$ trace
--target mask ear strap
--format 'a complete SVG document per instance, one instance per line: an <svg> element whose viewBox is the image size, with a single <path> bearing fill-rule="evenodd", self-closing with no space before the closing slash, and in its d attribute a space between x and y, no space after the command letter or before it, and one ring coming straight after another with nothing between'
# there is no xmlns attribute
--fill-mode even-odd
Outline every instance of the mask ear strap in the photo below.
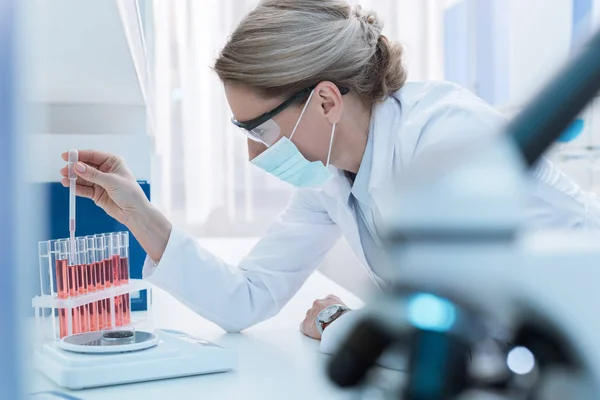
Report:
<svg viewBox="0 0 600 400"><path fill-rule="evenodd" d="M330 160L331 156L332 148L335 132L336 127L336 123L334 123L332 129L330 141L329 151L328 152L327 163L326 167L328 167L330 164Z"/></svg>
<svg viewBox="0 0 600 400"><path fill-rule="evenodd" d="M293 130L291 136L290 134L289 140L291 140L294 135L305 112L314 93L314 88L311 92L309 97L305 105L297 122Z"/></svg>

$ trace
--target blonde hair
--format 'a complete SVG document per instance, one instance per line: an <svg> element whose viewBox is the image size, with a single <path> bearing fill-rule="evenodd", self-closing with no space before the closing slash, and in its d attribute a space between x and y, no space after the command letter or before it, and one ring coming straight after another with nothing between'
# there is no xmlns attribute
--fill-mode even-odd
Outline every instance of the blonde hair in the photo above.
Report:
<svg viewBox="0 0 600 400"><path fill-rule="evenodd" d="M363 10L360 6L351 7L346 0L264 0L244 18L228 40L215 63L214 68L223 83L235 83L248 86L267 96L278 96L283 97L323 81L330 81L341 87L347 87L367 104L372 105L385 99L403 86L406 80L406 70L403 64L403 49L399 44L391 42L382 34L383 24L374 11Z"/></svg>

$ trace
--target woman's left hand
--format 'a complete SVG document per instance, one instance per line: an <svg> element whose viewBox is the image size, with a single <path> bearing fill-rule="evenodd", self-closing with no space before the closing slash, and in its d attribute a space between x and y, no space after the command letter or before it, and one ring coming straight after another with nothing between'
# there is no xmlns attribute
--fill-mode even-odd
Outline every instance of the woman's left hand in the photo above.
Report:
<svg viewBox="0 0 600 400"><path fill-rule="evenodd" d="M305 319L301 322L300 329L305 335L314 339L321 340L321 335L318 331L316 325L316 320L319 313L324 309L329 306L334 305L345 305L336 295L330 295L323 299L318 299L314 301L312 307L307 311Z"/></svg>

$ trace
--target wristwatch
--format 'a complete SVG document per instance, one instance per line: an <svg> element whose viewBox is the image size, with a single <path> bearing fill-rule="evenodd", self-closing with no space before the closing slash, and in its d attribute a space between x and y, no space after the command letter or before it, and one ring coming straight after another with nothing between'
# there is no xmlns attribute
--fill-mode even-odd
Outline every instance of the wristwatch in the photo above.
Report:
<svg viewBox="0 0 600 400"><path fill-rule="evenodd" d="M318 332L322 335L323 331L327 325L331 323L339 317L345 312L351 310L347 306L339 304L335 304L327 307L322 310L318 315L316 319L316 325Z"/></svg>

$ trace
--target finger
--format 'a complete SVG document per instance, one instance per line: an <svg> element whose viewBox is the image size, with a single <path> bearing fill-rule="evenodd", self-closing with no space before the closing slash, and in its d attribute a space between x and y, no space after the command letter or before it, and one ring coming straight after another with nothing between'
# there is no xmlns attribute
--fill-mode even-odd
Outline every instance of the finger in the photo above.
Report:
<svg viewBox="0 0 600 400"><path fill-rule="evenodd" d="M97 184L103 187L110 185L114 181L115 177L110 174L102 172L97 169L85 164L81 162L78 162L74 169L77 175L83 179L94 184Z"/></svg>
<svg viewBox="0 0 600 400"><path fill-rule="evenodd" d="M87 186L91 186L95 185L93 183L86 180L80 177L78 177L77 181L77 185Z"/></svg>
<svg viewBox="0 0 600 400"><path fill-rule="evenodd" d="M335 295L331 294L332 295L328 295L326 298L326 299L339 300L341 299Z"/></svg>
<svg viewBox="0 0 600 400"><path fill-rule="evenodd" d="M60 171L61 175L67 177L68 177L68 166L64 166ZM89 165L94 168L98 169L99 167L98 165L91 163L86 163Z"/></svg>
<svg viewBox="0 0 600 400"><path fill-rule="evenodd" d="M86 186L93 186L93 183L90 182L85 180L82 178L78 177L76 183L77 181L77 185ZM64 187L69 187L70 183L70 181L68 178L64 177L61 180L61 182Z"/></svg>
<svg viewBox="0 0 600 400"><path fill-rule="evenodd" d="M82 185L78 184L76 187L76 195L82 197L93 199L94 194L95 192L93 187L89 185ZM70 182L67 178L63 178L61 181L62 186L64 187L68 187L70 186Z"/></svg>
<svg viewBox="0 0 600 400"><path fill-rule="evenodd" d="M76 188L76 196L92 199L94 198L95 191L94 187L77 185Z"/></svg>
<svg viewBox="0 0 600 400"><path fill-rule="evenodd" d="M92 150L83 150L79 152L79 161L86 163L95 165L99 167L107 161L112 158L116 158L116 156L112 154L104 152Z"/></svg>

